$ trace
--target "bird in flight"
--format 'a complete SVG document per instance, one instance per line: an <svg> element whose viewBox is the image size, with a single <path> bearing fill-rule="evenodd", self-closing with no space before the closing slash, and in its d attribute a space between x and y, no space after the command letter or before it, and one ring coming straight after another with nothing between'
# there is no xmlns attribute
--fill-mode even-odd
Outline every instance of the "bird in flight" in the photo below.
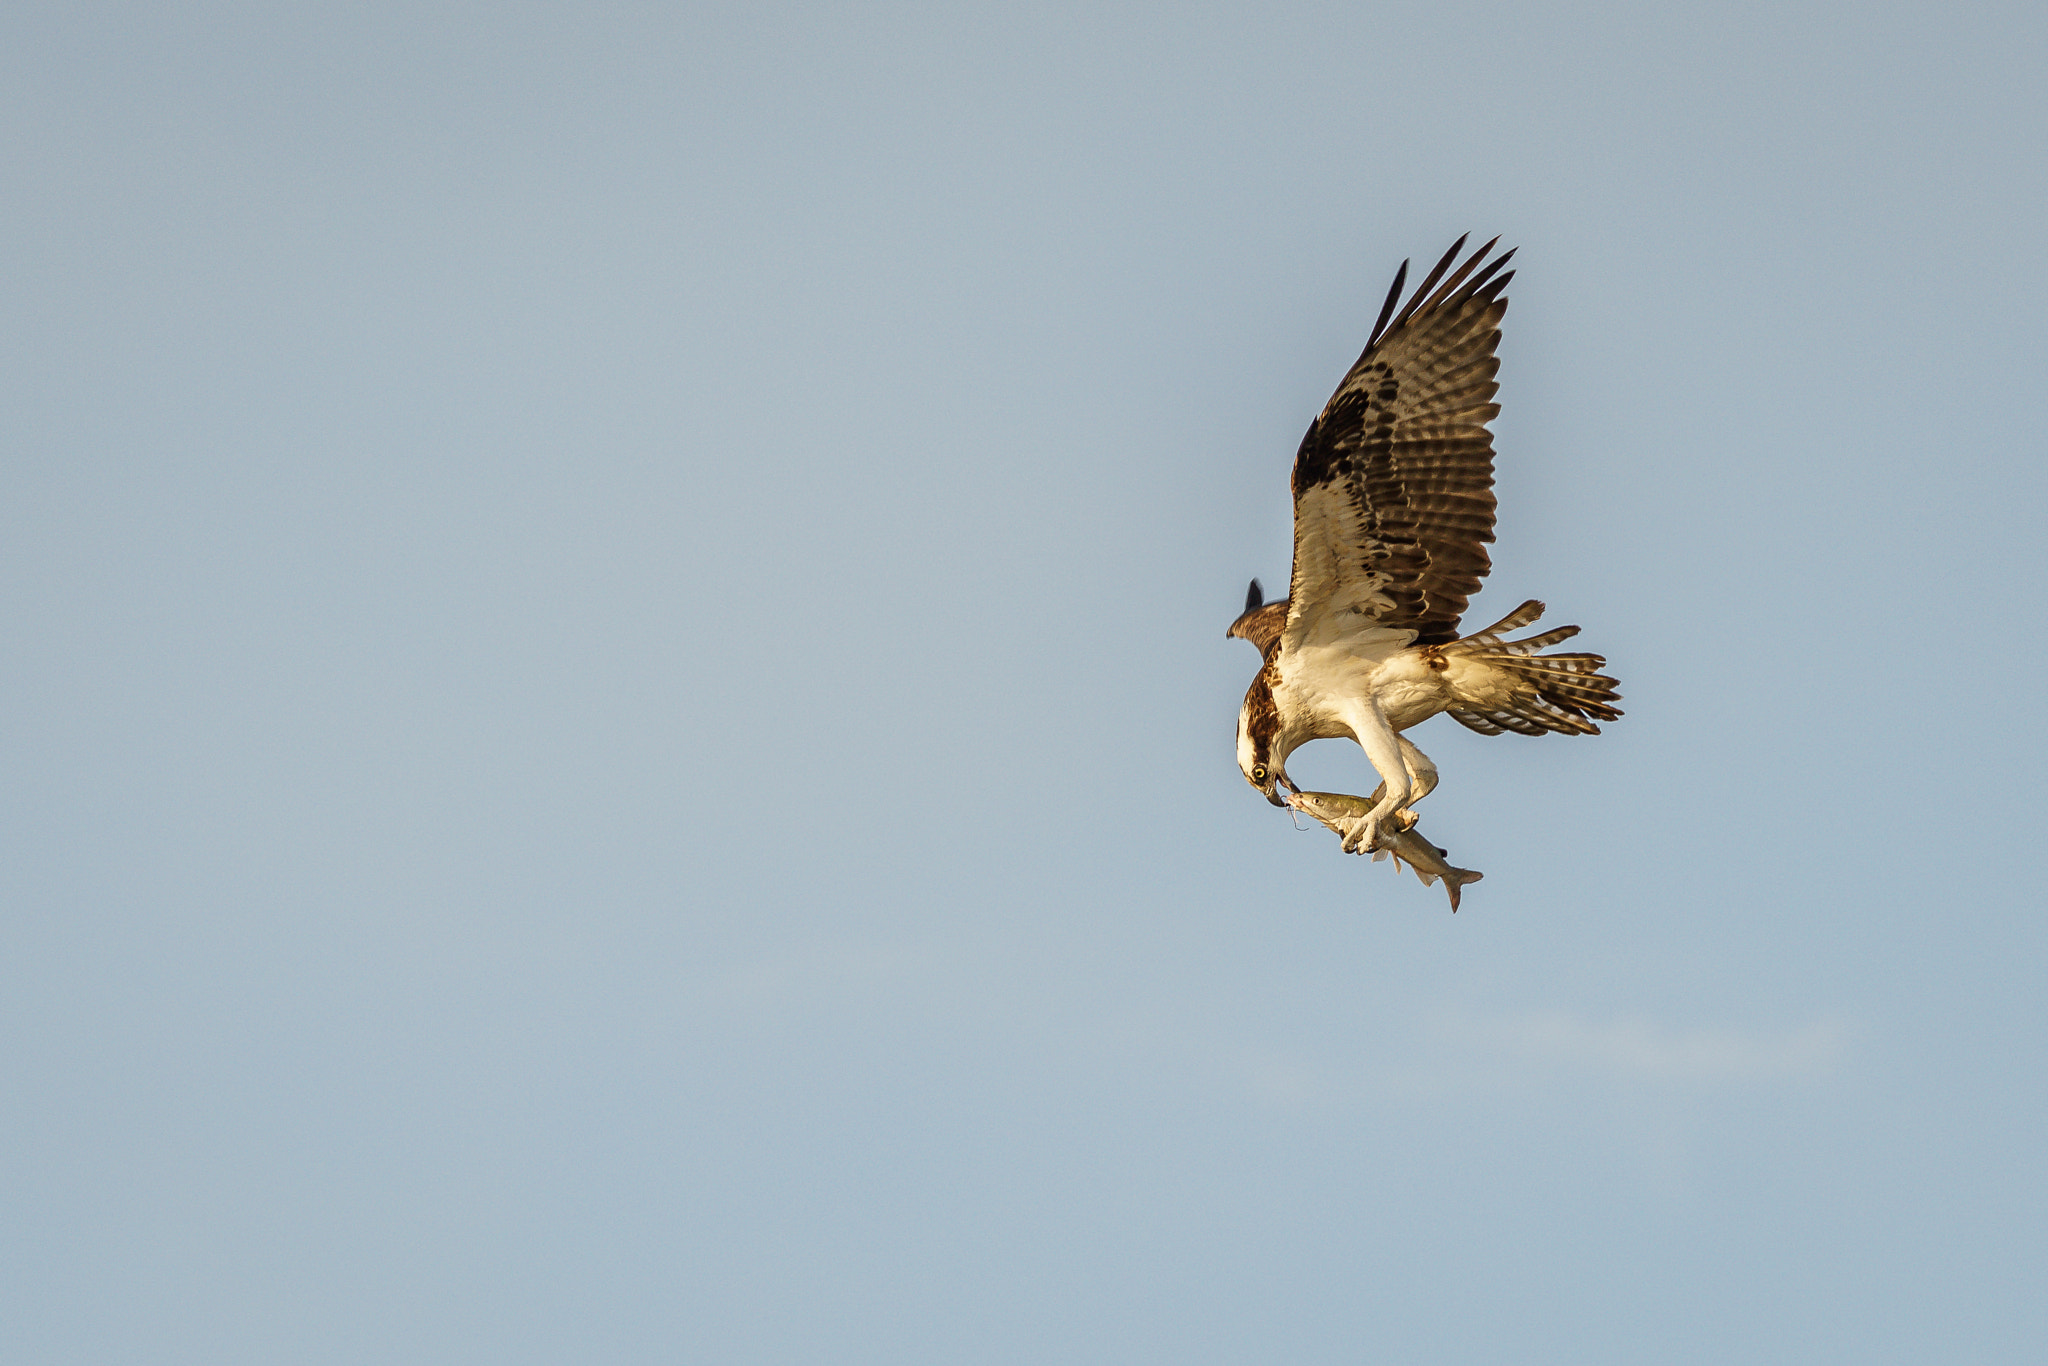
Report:
<svg viewBox="0 0 2048 1366"><path fill-rule="evenodd" d="M1436 767L1402 732L1442 711L1481 734L1598 734L1598 722L1619 718L1617 681L1599 673L1605 658L1590 653L1540 653L1578 633L1571 625L1510 642L1504 636L1538 621L1545 605L1530 600L1476 635L1459 636L1460 616L1492 566L1485 546L1494 540L1493 450L1487 423L1497 416L1497 345L1513 251L1488 259L1498 237L1453 267L1467 239L1461 237L1401 306L1408 265L1400 267L1362 354L1306 433L1293 465L1294 557L1288 598L1266 604L1257 578L1227 635L1251 641L1263 658L1238 716L1237 757L1244 778L1276 805L1286 804L1277 788L1298 792L1284 766L1295 749L1313 739L1351 737L1358 742L1385 784L1378 800L1343 832L1346 852L1369 852L1414 823L1413 805L1438 785Z"/></svg>

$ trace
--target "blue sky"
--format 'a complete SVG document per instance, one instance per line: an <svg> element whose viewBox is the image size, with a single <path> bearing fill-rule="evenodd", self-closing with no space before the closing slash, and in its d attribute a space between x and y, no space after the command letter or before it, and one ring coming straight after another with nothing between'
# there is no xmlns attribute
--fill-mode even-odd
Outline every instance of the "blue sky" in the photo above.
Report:
<svg viewBox="0 0 2048 1366"><path fill-rule="evenodd" d="M2048 1046L2042 1000L2040 642L2045 22L2037 6L682 7L533 5L22 7L0 20L7 461L0 468L6 850L0 869L0 1350L12 1362L1239 1362L2037 1361L2042 1347ZM1236 775L1231 730L1254 655L1222 635L1252 574L1285 582L1293 446L1360 346L1393 269L1470 231L1520 247L1502 349L1496 566L1473 621L1541 596L1621 677L1629 715L1596 740L1479 738L1440 718L1415 732L1444 774L1423 828L1485 877L1463 909L1273 812ZM1357 748L1324 742L1289 765L1304 785L1371 790Z"/></svg>

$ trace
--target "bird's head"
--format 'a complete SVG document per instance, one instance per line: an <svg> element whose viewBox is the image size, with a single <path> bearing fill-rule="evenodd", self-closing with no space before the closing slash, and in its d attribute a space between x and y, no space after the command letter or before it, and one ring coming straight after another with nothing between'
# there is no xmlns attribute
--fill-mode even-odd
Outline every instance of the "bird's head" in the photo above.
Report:
<svg viewBox="0 0 2048 1366"><path fill-rule="evenodd" d="M1238 762L1244 778L1275 806L1286 806L1285 799L1278 794L1278 789L1284 787L1291 791L1298 790L1286 776L1282 759L1273 752L1270 732L1263 724L1260 710L1248 699L1239 721L1237 743Z"/></svg>

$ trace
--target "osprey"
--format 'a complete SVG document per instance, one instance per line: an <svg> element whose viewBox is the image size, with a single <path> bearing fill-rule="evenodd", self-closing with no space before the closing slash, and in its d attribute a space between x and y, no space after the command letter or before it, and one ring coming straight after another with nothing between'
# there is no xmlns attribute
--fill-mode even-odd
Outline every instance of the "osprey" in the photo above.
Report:
<svg viewBox="0 0 2048 1366"><path fill-rule="evenodd" d="M1512 251L1487 261L1498 237L1451 270L1466 240L1461 236L1397 312L1409 265L1400 267L1365 348L1300 444L1291 474L1296 527L1290 592L1285 600L1264 604L1258 579L1226 635L1248 639L1264 657L1239 714L1236 752L1241 772L1273 804L1285 805L1276 788L1298 791L1284 769L1291 752L1312 739L1351 737L1359 743L1385 784L1374 806L1351 822L1343 848L1364 853L1415 821L1411 807L1437 785L1436 767L1401 732L1442 711L1481 734L1597 734L1597 721L1619 718L1617 680L1600 675L1601 655L1539 653L1579 632L1571 625L1509 642L1504 635L1538 621L1545 605L1530 600L1478 634L1459 636L1459 619L1491 566L1485 545L1495 539L1490 422L1497 414L1496 354Z"/></svg>

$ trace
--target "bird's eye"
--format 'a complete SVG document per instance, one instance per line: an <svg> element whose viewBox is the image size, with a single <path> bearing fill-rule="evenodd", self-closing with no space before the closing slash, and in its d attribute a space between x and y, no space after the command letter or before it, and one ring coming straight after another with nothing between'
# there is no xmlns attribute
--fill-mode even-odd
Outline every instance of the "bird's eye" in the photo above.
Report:
<svg viewBox="0 0 2048 1366"><path fill-rule="evenodd" d="M1252 774L1254 781L1263 783L1267 777L1267 769L1263 766L1255 766Z"/></svg>

